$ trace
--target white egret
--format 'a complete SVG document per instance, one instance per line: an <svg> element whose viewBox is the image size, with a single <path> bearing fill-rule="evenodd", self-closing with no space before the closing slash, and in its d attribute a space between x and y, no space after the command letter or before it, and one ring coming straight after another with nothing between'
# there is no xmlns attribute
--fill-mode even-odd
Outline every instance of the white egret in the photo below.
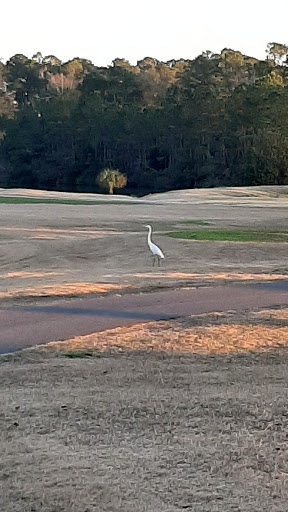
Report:
<svg viewBox="0 0 288 512"><path fill-rule="evenodd" d="M156 258L158 261L158 266L160 266L160 261L161 259L165 259L164 255L162 251L157 245L153 243L151 239L152 233L152 229L151 225L147 225L144 227L148 228L148 236L147 241L149 248L152 253L154 258L153 261L153 267L155 264Z"/></svg>

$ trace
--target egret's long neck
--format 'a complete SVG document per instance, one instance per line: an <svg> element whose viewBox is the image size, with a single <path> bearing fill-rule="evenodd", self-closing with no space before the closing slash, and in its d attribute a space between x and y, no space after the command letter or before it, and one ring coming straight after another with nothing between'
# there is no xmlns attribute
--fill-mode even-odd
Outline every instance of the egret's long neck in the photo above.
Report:
<svg viewBox="0 0 288 512"><path fill-rule="evenodd" d="M149 230L148 233L148 243L152 241L151 240L152 228L150 227L147 229Z"/></svg>

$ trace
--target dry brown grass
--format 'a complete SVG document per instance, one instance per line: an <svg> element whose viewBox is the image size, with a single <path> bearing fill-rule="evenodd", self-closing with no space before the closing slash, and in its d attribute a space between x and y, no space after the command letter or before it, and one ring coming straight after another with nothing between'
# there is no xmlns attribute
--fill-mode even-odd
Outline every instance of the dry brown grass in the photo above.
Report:
<svg viewBox="0 0 288 512"><path fill-rule="evenodd" d="M149 288L167 287L225 281L276 279L287 278L287 244L258 244L198 242L173 239L162 234L172 230L187 228L187 221L197 228L198 222L220 229L245 229L277 231L286 230L287 196L280 193L285 189L242 189L189 190L153 195L148 198L135 200L133 205L128 198L117 196L115 204L106 196L101 196L102 204L86 206L67 204L0 204L1 225L0 230L0 261L1 271L7 278L0 280L1 303L14 297L23 295L23 272L27 273L25 279L25 288L32 291L32 296L39 296L39 290L47 286L62 287L66 284L85 283L93 285L96 293L98 283ZM164 251L166 258L161 270L152 268L152 261L147 246L145 226L148 222L153 224L155 241ZM15 195L50 197L71 197L66 194L37 191L0 191L0 195ZM95 199L94 195L71 194L76 199ZM35 280L38 273L38 282L35 288ZM63 287L60 296L64 296Z"/></svg>
<svg viewBox="0 0 288 512"><path fill-rule="evenodd" d="M116 329L0 358L0 512L177 512L183 510L198 512L286 512L288 500L288 395L287 380L288 310L265 310L251 313L207 315L170 322L161 322ZM156 231L170 230L187 220L206 222L220 228L286 229L287 198L274 190L222 189L174 192L149 197L150 205L139 199L137 206L110 204L98 206L48 205L1 205L1 269L0 298L4 300L28 297L78 295L133 288L187 285L225 281L287 279L287 247L280 244L220 244L190 242L163 237ZM144 227L152 218L156 229L155 241L161 245L167 257L161 270L151 268ZM9 191L21 195L60 196L43 191Z"/></svg>
<svg viewBox="0 0 288 512"><path fill-rule="evenodd" d="M104 335L95 334L72 339L64 346L58 346L60 350L95 349L103 351L111 349L115 350L144 351L151 351L181 354L220 354L237 353L251 351L262 351L277 347L288 347L288 327L271 327L257 326L253 327L235 324L226 325L188 328L183 332L183 328L172 325L168 322L159 322L159 325L143 326L134 326L123 333L121 328L110 331Z"/></svg>
<svg viewBox="0 0 288 512"><path fill-rule="evenodd" d="M160 272L131 274L131 284L127 284L123 282L119 284L111 283L74 282L54 284L44 284L47 279L59 278L60 282L64 273L60 272L22 272L11 272L0 275L0 281L9 281L9 286L4 287L2 292L0 288L0 299L5 300L27 298L72 297L89 295L94 294L104 294L118 291L122 293L133 291L163 289L167 289L175 287L198 286L227 282L235 283L244 281L249 282L261 282L268 281L287 280L288 276L283 274L258 274L236 273L213 273L203 274L171 272ZM20 283L25 280L30 282L37 280L42 283L41 285L20 287ZM134 278L139 278L138 284L135 283ZM70 279L74 279L71 271Z"/></svg>
<svg viewBox="0 0 288 512"><path fill-rule="evenodd" d="M16 235L20 238L21 236L25 236L29 239L43 239L52 240L66 238L71 239L80 237L84 237L86 238L90 237L94 239L96 238L119 233L113 229L107 230L71 229L45 228L30 228L8 227L2 226L1 229L4 233L7 233Z"/></svg>
<svg viewBox="0 0 288 512"><path fill-rule="evenodd" d="M14 278L17 279L29 279L34 278L32 279L46 278L52 276L58 276L63 274L59 272L35 272L19 271L17 272L9 272L5 274L0 275L0 279L2 280Z"/></svg>
<svg viewBox="0 0 288 512"><path fill-rule="evenodd" d="M176 279L181 282L182 280L187 281L193 279L203 282L208 281L231 281L235 282L240 281L253 281L257 280L262 281L266 281L287 280L288 278L287 274L282 274L252 273L254 274L243 272L242 273L236 272L209 272L204 274L184 272L165 272L165 277L167 280L172 279ZM163 272L154 271L151 277L151 273L136 273L132 275L135 277L140 277L144 279L153 277L154 279L158 279L163 277Z"/></svg>
<svg viewBox="0 0 288 512"><path fill-rule="evenodd" d="M37 287L29 287L23 288L0 292L0 299L17 299L23 297L50 297L77 296L98 293L107 293L113 291L123 290L132 288L128 285L104 284L81 283L71 283L55 285L44 285Z"/></svg>
<svg viewBox="0 0 288 512"><path fill-rule="evenodd" d="M255 312L201 315L172 322L162 322L117 329L17 354L0 358L1 381L0 446L1 453L0 476L1 511L10 512L109 512L177 512L182 509L197 512L260 512L286 512L288 495L288 415L287 411L288 309Z"/></svg>
<svg viewBox="0 0 288 512"><path fill-rule="evenodd" d="M84 336L75 337L65 342L54 342L47 345L47 349L58 350L62 352L90 350L105 351L146 351L161 352L171 354L200 354L204 355L219 354L228 354L266 351L271 349L288 347L288 309L280 310L265 310L248 314L240 313L229 313L205 314L179 320L161 321L139 324L128 327L121 327Z"/></svg>
<svg viewBox="0 0 288 512"><path fill-rule="evenodd" d="M266 309L259 311L255 311L250 313L250 318L254 319L258 319L262 321L265 320L271 321L273 319L281 321L287 321L288 319L288 310L287 308L283 308L281 309Z"/></svg>

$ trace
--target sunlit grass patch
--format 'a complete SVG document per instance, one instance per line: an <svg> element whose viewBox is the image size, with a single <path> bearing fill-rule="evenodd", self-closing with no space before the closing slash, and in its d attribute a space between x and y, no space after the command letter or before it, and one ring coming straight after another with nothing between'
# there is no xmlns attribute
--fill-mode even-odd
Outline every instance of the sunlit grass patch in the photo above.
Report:
<svg viewBox="0 0 288 512"><path fill-rule="evenodd" d="M19 288L6 291L0 291L0 299L13 299L37 297L74 297L91 294L99 294L132 289L129 285L121 284L103 283L70 282L72 283L44 285L26 288Z"/></svg>
<svg viewBox="0 0 288 512"><path fill-rule="evenodd" d="M53 350L57 353L69 357L81 358L109 352L119 353L128 352L148 352L172 354L224 355L246 353L265 352L277 349L287 350L288 338L287 308L278 310L263 310L256 312L232 312L227 313L215 312L210 314L197 315L175 320L141 323L127 327L119 327L101 332L97 332L87 335L74 337L64 342L53 342L40 349L45 351Z"/></svg>
<svg viewBox="0 0 288 512"><path fill-rule="evenodd" d="M263 242L284 243L288 243L288 233L282 232L256 231L250 230L216 230L218 229L211 230L205 229L194 231L188 230L171 232L167 233L170 237L188 240L207 241L214 241L219 242L223 241L236 242Z"/></svg>

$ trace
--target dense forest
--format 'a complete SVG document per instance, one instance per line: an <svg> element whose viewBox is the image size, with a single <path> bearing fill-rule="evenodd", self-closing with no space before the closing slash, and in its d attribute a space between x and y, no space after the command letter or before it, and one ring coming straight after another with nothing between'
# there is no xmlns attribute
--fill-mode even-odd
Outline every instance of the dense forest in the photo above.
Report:
<svg viewBox="0 0 288 512"><path fill-rule="evenodd" d="M235 50L225 49L219 54L206 52L194 59L161 62L153 58L145 58L132 67L126 59L115 59L110 67L95 67L91 61L79 58L64 63L52 55L43 57L40 51L31 58L18 53L5 63L0 63L0 187L18 187L73 191L99 191L99 173L105 168L117 169L126 175L123 192L137 195L182 188L271 184L288 184L288 46L276 43L268 43L266 60L248 57Z"/></svg>

